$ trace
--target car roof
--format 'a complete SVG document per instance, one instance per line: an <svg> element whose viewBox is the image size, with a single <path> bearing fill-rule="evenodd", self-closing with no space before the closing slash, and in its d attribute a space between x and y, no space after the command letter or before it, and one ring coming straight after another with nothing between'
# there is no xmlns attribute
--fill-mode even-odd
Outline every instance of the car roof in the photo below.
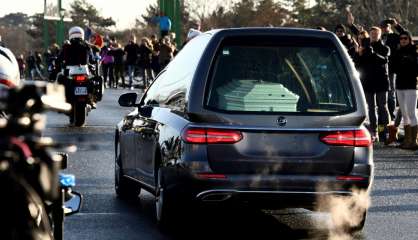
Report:
<svg viewBox="0 0 418 240"><path fill-rule="evenodd" d="M227 35L231 34L246 35L248 34L253 35L258 35L258 34L262 35L266 34L281 35L292 35L305 36L322 37L326 38L335 37L333 32L328 31L324 31L315 29L301 28L279 27L244 27L242 28L231 28L217 29L211 30L205 33L212 35L221 34L221 33Z"/></svg>

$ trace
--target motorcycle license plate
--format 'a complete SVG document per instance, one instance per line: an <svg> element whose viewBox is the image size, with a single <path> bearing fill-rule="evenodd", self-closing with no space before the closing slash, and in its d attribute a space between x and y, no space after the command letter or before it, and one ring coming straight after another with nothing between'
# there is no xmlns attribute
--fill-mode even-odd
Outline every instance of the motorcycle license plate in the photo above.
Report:
<svg viewBox="0 0 418 240"><path fill-rule="evenodd" d="M88 87L75 87L74 94L78 96L83 95L88 95L87 88Z"/></svg>

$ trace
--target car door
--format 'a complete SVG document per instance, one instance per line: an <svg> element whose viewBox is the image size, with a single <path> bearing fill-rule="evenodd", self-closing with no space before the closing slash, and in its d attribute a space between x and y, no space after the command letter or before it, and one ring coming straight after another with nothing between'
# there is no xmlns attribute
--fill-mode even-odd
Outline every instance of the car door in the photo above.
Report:
<svg viewBox="0 0 418 240"><path fill-rule="evenodd" d="M133 177L135 176L135 164L136 152L135 147L136 149L135 139L136 135L133 124L135 119L137 118L138 113L137 109L129 114L124 118L122 128L120 134L120 147L121 161L122 167L124 174Z"/></svg>
<svg viewBox="0 0 418 240"><path fill-rule="evenodd" d="M134 119L133 127L135 134L134 138L135 152L135 177L144 183L151 185L154 183L154 159L155 155L158 136L156 130L156 122L151 119L151 116L147 116L147 114L139 114L135 120ZM148 106L147 107L151 112L158 110Z"/></svg>

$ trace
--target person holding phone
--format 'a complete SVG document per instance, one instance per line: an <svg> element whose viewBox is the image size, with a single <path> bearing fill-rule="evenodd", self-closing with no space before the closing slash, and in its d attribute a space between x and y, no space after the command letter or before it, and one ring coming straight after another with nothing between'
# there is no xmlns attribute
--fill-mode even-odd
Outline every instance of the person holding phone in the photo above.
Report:
<svg viewBox="0 0 418 240"><path fill-rule="evenodd" d="M388 66L388 59L390 55L390 51L389 47L385 46L381 40L381 29L377 27L371 27L369 38L366 31L359 32L359 39L360 45L354 58L357 68L360 73L360 77L365 94L368 107L369 129L373 140L376 141L380 140L384 142L387 130L387 126L390 121L390 115L388 110L387 101L389 87Z"/></svg>

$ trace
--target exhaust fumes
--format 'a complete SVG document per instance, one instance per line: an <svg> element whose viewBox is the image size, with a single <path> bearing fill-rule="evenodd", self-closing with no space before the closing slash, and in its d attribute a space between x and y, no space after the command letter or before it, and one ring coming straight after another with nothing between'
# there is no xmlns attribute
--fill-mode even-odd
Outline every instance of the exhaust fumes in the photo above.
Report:
<svg viewBox="0 0 418 240"><path fill-rule="evenodd" d="M370 207L370 196L369 191L360 190L356 189L352 189L352 195L348 196L323 196L318 198L316 211L327 212L330 214L330 219L328 223L328 228L329 234L328 240L348 240L353 239L353 235L360 231L364 225L368 208ZM328 190L325 184L317 188L319 192Z"/></svg>

